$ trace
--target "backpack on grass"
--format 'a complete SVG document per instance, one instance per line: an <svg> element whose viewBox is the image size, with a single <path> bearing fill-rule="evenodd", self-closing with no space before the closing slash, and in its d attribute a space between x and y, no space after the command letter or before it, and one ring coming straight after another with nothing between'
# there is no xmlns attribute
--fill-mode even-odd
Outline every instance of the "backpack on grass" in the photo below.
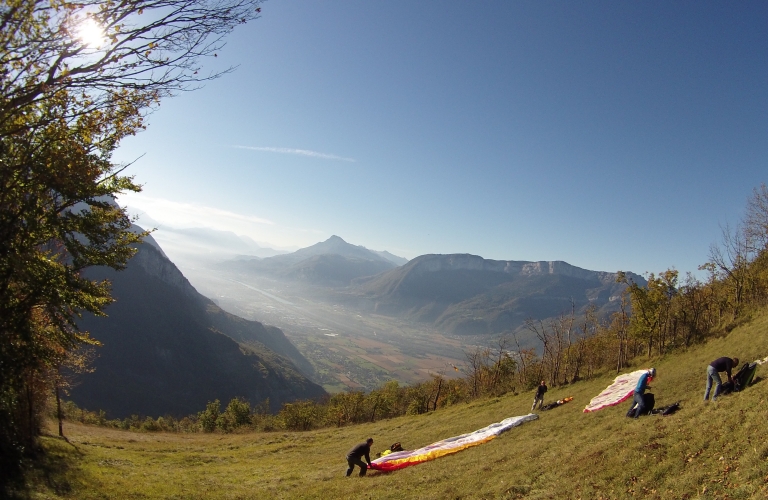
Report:
<svg viewBox="0 0 768 500"><path fill-rule="evenodd" d="M655 396L651 393L644 393L643 396L644 406L645 406L643 415L651 414L654 408L655 404ZM635 411L637 405L633 403L626 415L628 417L634 417Z"/></svg>
<svg viewBox="0 0 768 500"><path fill-rule="evenodd" d="M734 387L734 391L738 391L742 390L746 387L752 383L758 364L759 363L754 362L752 363L745 363L741 368L733 377Z"/></svg>
<svg viewBox="0 0 768 500"><path fill-rule="evenodd" d="M645 410L646 414L650 414L653 410L655 406L655 398L654 394L650 393L644 393L643 398L645 406Z"/></svg>
<svg viewBox="0 0 768 500"><path fill-rule="evenodd" d="M675 402L673 404L656 409L651 412L655 415L660 415L665 416L670 415L674 413L680 409L680 402Z"/></svg>

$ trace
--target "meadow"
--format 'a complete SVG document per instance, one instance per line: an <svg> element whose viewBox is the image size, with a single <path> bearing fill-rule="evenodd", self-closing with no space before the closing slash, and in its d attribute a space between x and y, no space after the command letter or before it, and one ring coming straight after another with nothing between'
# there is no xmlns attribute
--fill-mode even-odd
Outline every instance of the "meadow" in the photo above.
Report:
<svg viewBox="0 0 768 500"><path fill-rule="evenodd" d="M472 499L479 498L575 499L628 498L748 499L768 497L768 381L768 365L759 366L754 384L742 392L722 397L716 402L702 403L707 363L720 356L736 356L749 361L768 357L768 314L761 314L724 336L661 358L637 360L629 370L655 366L659 374L652 385L658 407L679 401L682 409L670 416L648 416L633 420L625 417L629 402L586 415L582 411L586 403L612 381L615 372L593 380L550 389L545 402L573 395L573 402L540 414L540 418L512 430L487 443L440 459L390 473L369 472L366 478L344 477L347 450L371 435L374 455L398 440L408 450L448 437L469 432L511 416L529 413L533 393L479 400L416 416L408 416L361 425L301 432L204 434L137 433L64 422L67 441L55 436L53 424L42 440L46 458L27 478L27 490L19 492L18 498L43 499L134 499L369 498L373 499L436 498Z"/></svg>

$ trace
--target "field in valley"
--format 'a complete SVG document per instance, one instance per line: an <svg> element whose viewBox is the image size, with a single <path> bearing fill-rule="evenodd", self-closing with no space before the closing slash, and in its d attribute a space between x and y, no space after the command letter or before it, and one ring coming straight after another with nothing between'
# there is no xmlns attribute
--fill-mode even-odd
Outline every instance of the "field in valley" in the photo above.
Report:
<svg viewBox="0 0 768 500"><path fill-rule="evenodd" d="M465 360L464 353L473 348L475 343L484 344L489 339L477 337L450 337L414 324L383 316L354 310L341 299L336 303L328 302L328 296L334 292L324 289L302 287L262 278L244 278L198 268L183 270L197 290L217 302L223 309L242 317L279 327L313 365L317 372L316 381L332 392L350 389L374 389L392 378L406 384L428 380L433 373L442 373L449 377L456 375L453 366L461 366Z"/></svg>

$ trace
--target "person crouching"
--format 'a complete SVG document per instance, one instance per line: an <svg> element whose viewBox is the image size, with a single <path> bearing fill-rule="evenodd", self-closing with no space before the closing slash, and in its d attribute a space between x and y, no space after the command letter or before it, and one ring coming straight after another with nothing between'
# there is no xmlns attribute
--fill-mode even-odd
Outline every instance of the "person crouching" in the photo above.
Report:
<svg viewBox="0 0 768 500"><path fill-rule="evenodd" d="M633 398L634 402L636 405L634 416L635 420L644 413L646 407L643 395L644 395L646 389L652 389L648 384L654 378L656 374L655 368L651 368L642 374L634 391Z"/></svg>

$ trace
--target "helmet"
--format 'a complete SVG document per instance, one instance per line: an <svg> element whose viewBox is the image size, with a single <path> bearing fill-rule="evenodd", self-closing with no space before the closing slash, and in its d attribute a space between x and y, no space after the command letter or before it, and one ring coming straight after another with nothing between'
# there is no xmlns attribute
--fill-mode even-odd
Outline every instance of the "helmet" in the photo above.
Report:
<svg viewBox="0 0 768 500"><path fill-rule="evenodd" d="M650 375L652 378L656 376L656 370L655 368L651 368L649 371Z"/></svg>

